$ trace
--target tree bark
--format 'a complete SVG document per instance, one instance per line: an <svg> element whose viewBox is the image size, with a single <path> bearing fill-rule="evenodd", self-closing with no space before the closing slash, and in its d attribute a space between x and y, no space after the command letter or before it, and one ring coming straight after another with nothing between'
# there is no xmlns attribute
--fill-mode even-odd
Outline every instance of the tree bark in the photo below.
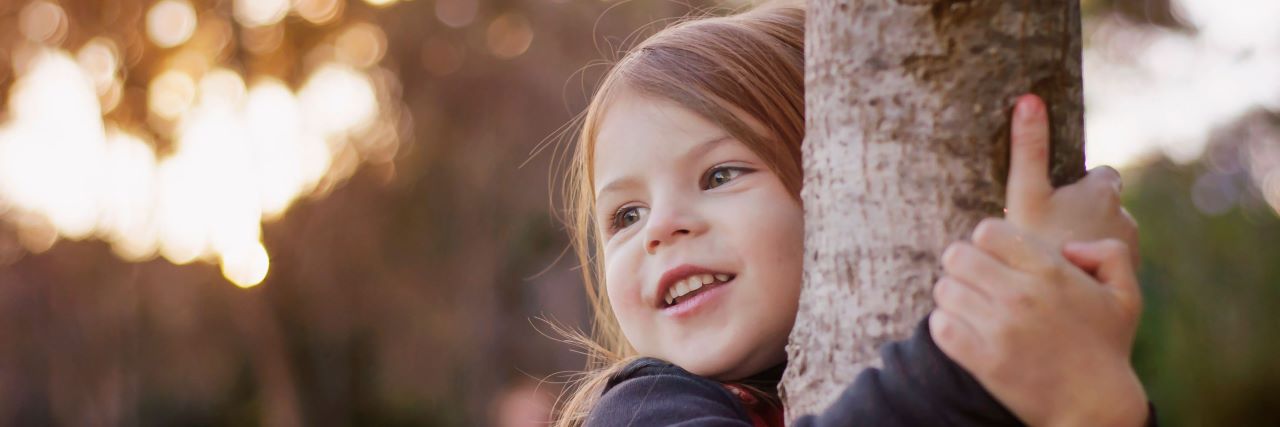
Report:
<svg viewBox="0 0 1280 427"><path fill-rule="evenodd" d="M789 419L825 408L864 368L879 366L878 347L890 340L902 339L933 307L930 291L941 271L937 258L948 243L964 237L981 218L1001 215L1008 158L1010 113L1016 96L1032 91L1045 99L1051 114L1054 183L1062 184L1083 175L1083 136L1080 17L1078 0L809 0L806 39L806 138L803 146L806 225L804 283L796 322L787 347L789 362L782 386Z"/></svg>

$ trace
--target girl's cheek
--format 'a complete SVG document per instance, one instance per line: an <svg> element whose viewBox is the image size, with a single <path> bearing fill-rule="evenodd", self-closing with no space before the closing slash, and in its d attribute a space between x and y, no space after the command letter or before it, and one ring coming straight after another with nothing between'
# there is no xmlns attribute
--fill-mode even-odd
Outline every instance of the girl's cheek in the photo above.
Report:
<svg viewBox="0 0 1280 427"><path fill-rule="evenodd" d="M624 265L615 261L621 261L606 257L606 284L605 288L608 293L609 300L618 315L634 311L639 308L642 301L639 277L640 273L637 266Z"/></svg>

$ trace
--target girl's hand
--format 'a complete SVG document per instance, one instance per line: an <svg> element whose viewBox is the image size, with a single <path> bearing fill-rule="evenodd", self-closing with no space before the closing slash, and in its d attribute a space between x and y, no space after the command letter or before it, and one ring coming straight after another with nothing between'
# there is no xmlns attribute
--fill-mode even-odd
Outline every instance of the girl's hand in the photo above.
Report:
<svg viewBox="0 0 1280 427"><path fill-rule="evenodd" d="M1086 177L1073 184L1054 189L1048 176L1049 158L1049 125L1045 107L1036 95L1025 95L1018 100L1013 117L1011 133L1011 162L1006 193L1006 218L1021 229L1038 237L1054 248L1061 248L1067 241L1088 241L1109 238L1119 239L1128 245L1137 264L1137 224L1120 203L1121 177L1115 169L1104 166L1091 169Z"/></svg>
<svg viewBox="0 0 1280 427"><path fill-rule="evenodd" d="M933 295L938 306L929 319L930 332L940 349L968 371L1023 421L1034 426L1142 426L1148 414L1146 394L1130 364L1131 349L1141 309L1141 299L1126 243L1114 239L1068 244L1061 252L1002 219L986 219L974 230L971 243L954 243L941 256L946 275L936 284Z"/></svg>

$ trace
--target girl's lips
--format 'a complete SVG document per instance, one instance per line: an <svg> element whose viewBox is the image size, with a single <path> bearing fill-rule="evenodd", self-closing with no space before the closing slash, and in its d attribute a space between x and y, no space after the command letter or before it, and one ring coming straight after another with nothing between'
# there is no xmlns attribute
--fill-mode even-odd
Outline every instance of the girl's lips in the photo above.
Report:
<svg viewBox="0 0 1280 427"><path fill-rule="evenodd" d="M709 285L706 285L696 293L686 299L683 299L670 306L662 308L662 312L666 315L677 318L682 318L691 316L703 310L718 301L721 295L726 291L725 287L731 285L736 281L736 276L728 281Z"/></svg>

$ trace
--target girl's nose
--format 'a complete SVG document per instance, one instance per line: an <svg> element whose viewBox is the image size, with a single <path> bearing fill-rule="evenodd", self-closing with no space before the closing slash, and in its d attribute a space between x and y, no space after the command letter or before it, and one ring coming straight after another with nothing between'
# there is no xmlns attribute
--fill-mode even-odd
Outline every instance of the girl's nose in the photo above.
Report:
<svg viewBox="0 0 1280 427"><path fill-rule="evenodd" d="M678 229L673 232L666 238L653 238L649 240L646 249L649 254L655 254L659 246L670 246L675 240L677 235L685 235L689 234L689 231L684 229Z"/></svg>
<svg viewBox="0 0 1280 427"><path fill-rule="evenodd" d="M656 254L660 247L671 246L677 242L702 233L706 228L706 224L697 213L689 209L665 209L661 211L655 209L650 212L650 217L646 229L646 251L650 254Z"/></svg>

